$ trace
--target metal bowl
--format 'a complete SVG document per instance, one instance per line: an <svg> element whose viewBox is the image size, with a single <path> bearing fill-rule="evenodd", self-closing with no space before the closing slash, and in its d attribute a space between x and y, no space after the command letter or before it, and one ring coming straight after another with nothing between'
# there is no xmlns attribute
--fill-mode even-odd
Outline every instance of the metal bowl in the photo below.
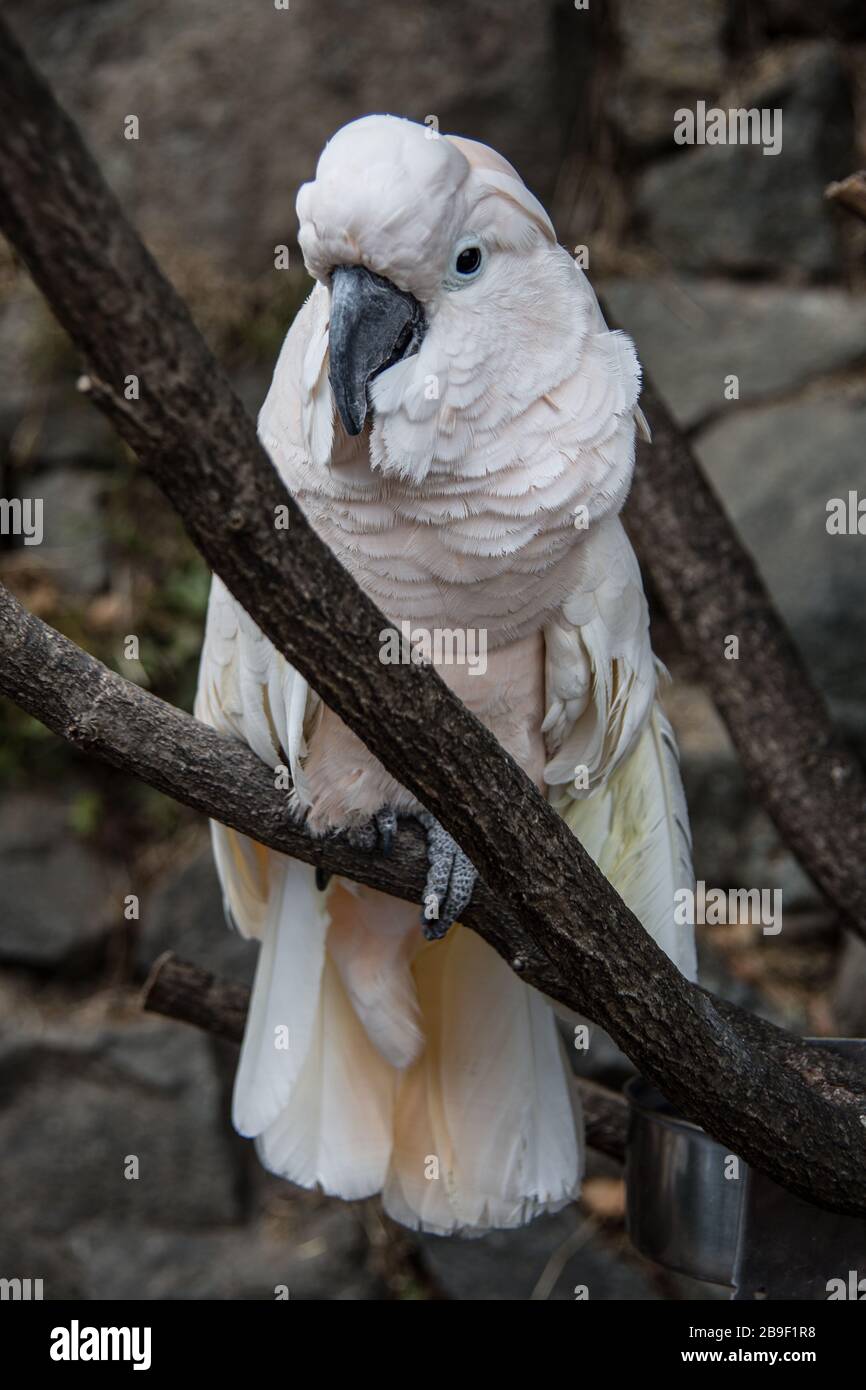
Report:
<svg viewBox="0 0 866 1390"><path fill-rule="evenodd" d="M626 1083L625 1092L631 1111L626 1166L627 1226L630 1239L640 1252L665 1267L711 1283L732 1285L742 1207L743 1182L723 1178L728 1151L699 1127L680 1117L662 1095L640 1076Z"/></svg>
<svg viewBox="0 0 866 1390"><path fill-rule="evenodd" d="M831 1281L846 1281L853 1289L861 1276L866 1289L866 1221L830 1212L799 1199L733 1155L698 1126L681 1117L654 1087L638 1076L624 1086L631 1113L626 1162L627 1226L631 1241L640 1252L662 1266L704 1281L734 1288L733 1298L821 1299L830 1296ZM866 1039L803 1039L811 1045L833 1049L866 1062Z"/></svg>

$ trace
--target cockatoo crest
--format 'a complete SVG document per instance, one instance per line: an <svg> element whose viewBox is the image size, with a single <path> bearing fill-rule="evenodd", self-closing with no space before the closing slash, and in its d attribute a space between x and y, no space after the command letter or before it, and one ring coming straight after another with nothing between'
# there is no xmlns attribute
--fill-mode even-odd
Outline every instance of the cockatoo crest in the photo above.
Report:
<svg viewBox="0 0 866 1390"><path fill-rule="evenodd" d="M432 310L448 277L452 250L464 235L482 234L490 245L512 250L531 243L539 233L555 244L554 229L544 209L506 160L479 142L439 134L410 120L377 114L353 122L338 131L320 156L314 181L301 185L296 206L300 226L299 241L309 273L328 286L335 266L362 264L409 292ZM502 203L512 205L512 216L506 216Z"/></svg>
<svg viewBox="0 0 866 1390"><path fill-rule="evenodd" d="M362 268L418 303L425 328L411 350L365 384L371 410L370 467L421 484L430 472L460 476L461 465L479 442L501 436L502 428L559 385L578 360L596 313L591 289L567 252L557 245L550 218L507 161L478 142L437 134L424 126L391 116L370 116L344 127L325 147L313 181L302 186L298 197L299 239L307 267L326 293L333 293L335 271ZM327 467L333 447L334 399L327 387L329 337L324 333L312 345L311 372L320 371L323 384L305 421L305 448L312 461Z"/></svg>

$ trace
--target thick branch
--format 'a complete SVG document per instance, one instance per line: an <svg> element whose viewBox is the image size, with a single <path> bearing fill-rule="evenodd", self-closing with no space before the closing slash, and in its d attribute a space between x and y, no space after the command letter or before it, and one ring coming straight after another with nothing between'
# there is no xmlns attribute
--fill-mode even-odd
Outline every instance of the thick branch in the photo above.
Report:
<svg viewBox="0 0 866 1390"><path fill-rule="evenodd" d="M249 1001L249 990L244 986L221 980L197 965L180 959L171 952L167 952L155 961L142 992L142 1005L147 1010L189 1023L237 1044L241 1043ZM620 1160L624 1160L628 1120L628 1108L623 1096L597 1083L580 1078L575 1078L583 1106L586 1142L598 1151Z"/></svg>
<svg viewBox="0 0 866 1390"><path fill-rule="evenodd" d="M128 226L73 127L4 27L0 28L0 221L87 361L100 403L178 510L198 547L260 627L382 761L453 832L512 915L493 913L475 928L533 984L596 1020L680 1110L750 1162L803 1196L843 1211L866 1215L866 1131L859 1118L866 1105L863 1080L842 1060L817 1053L769 1025L687 983L649 937L528 779L430 669L381 665L378 655L383 618L305 523L256 440L255 431L182 305ZM92 738L112 742L112 713L103 699L84 717ZM120 383L128 372L140 377L140 400L125 402ZM288 505L293 522L288 536L272 526L277 505ZM26 658L26 640L12 661Z"/></svg>
<svg viewBox="0 0 866 1390"><path fill-rule="evenodd" d="M343 835L316 838L288 814L289 791L276 789L274 773L243 743L221 734L115 673L29 612L0 584L0 691L78 748L140 778L167 795L287 855L410 901L421 903L427 868L425 837L416 820L401 818L391 854L377 859L353 847ZM520 929L512 913L479 881L463 917L465 924L491 933L497 924L505 939L520 945Z"/></svg>

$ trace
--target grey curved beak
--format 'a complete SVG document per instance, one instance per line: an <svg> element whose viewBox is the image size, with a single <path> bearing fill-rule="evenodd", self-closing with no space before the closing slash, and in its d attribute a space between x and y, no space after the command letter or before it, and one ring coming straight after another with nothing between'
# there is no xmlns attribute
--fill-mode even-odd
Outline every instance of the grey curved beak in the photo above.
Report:
<svg viewBox="0 0 866 1390"><path fill-rule="evenodd" d="M425 325L423 311L415 296L399 289L387 279L361 266L336 266L332 276L329 338L330 380L339 414L347 433L354 436L361 432L369 409L368 385L381 372L416 351L422 339Z"/></svg>

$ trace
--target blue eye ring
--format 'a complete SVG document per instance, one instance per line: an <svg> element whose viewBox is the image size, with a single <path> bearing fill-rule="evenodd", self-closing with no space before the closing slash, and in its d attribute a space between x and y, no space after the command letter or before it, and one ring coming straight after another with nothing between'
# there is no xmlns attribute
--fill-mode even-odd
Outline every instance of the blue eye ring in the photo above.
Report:
<svg viewBox="0 0 866 1390"><path fill-rule="evenodd" d="M462 278L469 278L477 274L481 267L483 259L481 248L473 244L463 247L458 253L455 260L455 271Z"/></svg>

